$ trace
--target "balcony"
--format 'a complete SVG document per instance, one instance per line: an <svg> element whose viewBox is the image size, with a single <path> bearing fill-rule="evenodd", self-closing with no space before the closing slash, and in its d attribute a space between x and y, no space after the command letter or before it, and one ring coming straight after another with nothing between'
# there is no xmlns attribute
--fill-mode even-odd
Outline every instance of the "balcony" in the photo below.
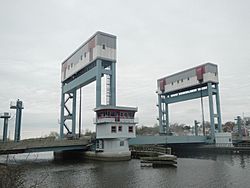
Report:
<svg viewBox="0 0 250 188"><path fill-rule="evenodd" d="M114 118L106 117L108 118L102 117L104 118L97 118L99 119L95 118L93 120L94 124L107 123L123 123L127 124L125 123L132 124L137 124L139 121L138 117L132 118L131 119L127 118L118 118L112 117Z"/></svg>

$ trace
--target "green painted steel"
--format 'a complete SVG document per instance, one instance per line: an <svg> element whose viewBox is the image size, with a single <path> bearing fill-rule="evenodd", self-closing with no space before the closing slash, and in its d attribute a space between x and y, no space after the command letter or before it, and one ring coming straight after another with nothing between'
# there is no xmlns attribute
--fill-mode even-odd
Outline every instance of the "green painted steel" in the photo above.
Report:
<svg viewBox="0 0 250 188"><path fill-rule="evenodd" d="M159 133L162 134L169 134L169 112L168 108L169 104L171 104L185 101L190 100L197 99L201 97L208 97L209 99L209 115L211 127L211 134L212 140L214 139L215 131L215 118L217 118L218 126L218 132L222 132L221 118L220 101L219 92L219 88L218 83L215 83L210 82L203 84L198 87L194 88L195 87L186 88L185 91L181 90L178 90L174 92L168 93L158 94L158 100L159 120ZM217 114L214 113L214 102L213 97L215 94L216 102L216 108Z"/></svg>
<svg viewBox="0 0 250 188"><path fill-rule="evenodd" d="M222 132L222 125L221 114L220 103L219 88L218 84L215 84L216 96L216 106L217 112L218 124L218 128L219 132Z"/></svg>
<svg viewBox="0 0 250 188"><path fill-rule="evenodd" d="M12 109L16 109L16 114L15 127L14 140L15 142L19 142L20 140L21 128L22 112L23 106L23 102L18 99L16 103L16 105L9 107Z"/></svg>
<svg viewBox="0 0 250 188"><path fill-rule="evenodd" d="M3 135L3 142L7 142L8 126L8 118L4 118L4 122Z"/></svg>
<svg viewBox="0 0 250 188"><path fill-rule="evenodd" d="M129 140L129 145L137 145L154 144L180 144L197 143L206 143L207 141L207 137L203 136L174 136L160 135L158 136L138 136Z"/></svg>
<svg viewBox="0 0 250 188"><path fill-rule="evenodd" d="M96 81L96 107L103 105L101 100L102 96L102 88L101 79L105 74L111 76L110 99L110 105L115 106L116 104L116 66L114 61L110 61L98 59L89 64L90 69L83 72L80 72L76 75L74 75L67 80L62 82L61 105L60 131L60 137L63 138L64 136L64 128L67 128L68 133L72 134L72 138L76 136L76 107L77 103L76 102L77 90L95 81ZM66 124L66 120L71 121L72 123L71 130ZM72 109L68 109L67 104L71 102L72 104ZM66 99L65 96L66 94L71 96ZM69 114L65 114L66 111Z"/></svg>
<svg viewBox="0 0 250 188"><path fill-rule="evenodd" d="M171 97L170 95L167 95L167 97L165 101L168 104L176 103L190 100L196 99L201 97L201 91L199 90L197 90L197 91L184 94L179 94L176 96ZM208 96L208 90L206 89L204 90L202 90L202 95L204 97Z"/></svg>

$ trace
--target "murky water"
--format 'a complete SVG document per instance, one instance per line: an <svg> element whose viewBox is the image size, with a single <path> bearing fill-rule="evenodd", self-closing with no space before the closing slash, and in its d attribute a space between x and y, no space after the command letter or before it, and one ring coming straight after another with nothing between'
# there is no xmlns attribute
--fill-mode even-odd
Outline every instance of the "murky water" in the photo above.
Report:
<svg viewBox="0 0 250 188"><path fill-rule="evenodd" d="M178 168L164 168L140 167L140 161L134 159L130 161L120 162L108 162L86 161L66 161L56 162L52 160L52 153L45 153L37 155L32 154L28 156L26 155L15 156L15 160L19 167L23 168L22 178L25 178L25 184L27 187L37 181L40 188L41 187L59 187L63 188L74 187L156 187L215 187L249 187L250 183L250 155L209 155L197 156L200 158L178 158ZM1 157L1 162L5 161L4 157ZM9 160L14 160L12 155Z"/></svg>

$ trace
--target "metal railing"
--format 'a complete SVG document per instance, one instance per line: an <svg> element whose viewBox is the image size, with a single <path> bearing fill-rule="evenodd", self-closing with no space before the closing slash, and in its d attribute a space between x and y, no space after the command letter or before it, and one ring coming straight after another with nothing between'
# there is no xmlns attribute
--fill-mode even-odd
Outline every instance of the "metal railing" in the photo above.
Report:
<svg viewBox="0 0 250 188"><path fill-rule="evenodd" d="M106 117L102 118L93 118L93 120L94 124L99 123L108 123L113 122L128 123L136 123L136 125L139 121L138 117L132 118L131 119L127 118L118 118L120 119L113 117L114 118L109 117Z"/></svg>

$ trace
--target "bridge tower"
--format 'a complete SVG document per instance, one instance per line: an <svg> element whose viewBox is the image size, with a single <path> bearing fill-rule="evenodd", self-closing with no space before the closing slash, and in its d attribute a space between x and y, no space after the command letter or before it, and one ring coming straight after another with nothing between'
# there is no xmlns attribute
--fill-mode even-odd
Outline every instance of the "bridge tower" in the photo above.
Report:
<svg viewBox="0 0 250 188"><path fill-rule="evenodd" d="M20 140L21 128L22 112L23 108L24 110L23 103L23 102L18 99L15 103L15 101L12 101L10 104L10 109L16 109L16 113L15 126L15 131L14 140L15 142L19 142Z"/></svg>
<svg viewBox="0 0 250 188"><path fill-rule="evenodd" d="M211 128L211 136L213 141L215 137L215 120L217 120L218 127L218 131L221 132L222 128L221 121L221 115L220 104L219 89L218 72L217 65L211 63L207 63L178 73L157 80L157 89L158 101L159 119L160 134L170 134L169 123L169 105L175 103L194 99L201 98L202 106L202 112L203 110L203 97L209 97L209 113ZM214 106L214 97L215 95L216 106ZM204 127L204 117L202 123ZM214 112L216 107L216 113Z"/></svg>
<svg viewBox="0 0 250 188"><path fill-rule="evenodd" d="M130 159L130 153L128 145L128 139L135 137L135 125L134 116L137 111L137 108L116 106L116 36L101 32L97 32L62 63L61 80L62 84L61 103L60 137L64 138L64 128L72 137L76 137L76 108L77 90L89 84L94 81L96 81L96 106L94 110L96 113L95 125L96 123L96 145L95 152L84 153L92 158L99 158L99 160L125 160ZM106 91L106 100L102 102L102 78L106 78L106 87L104 88ZM67 123L70 122L71 126Z"/></svg>
<svg viewBox="0 0 250 188"><path fill-rule="evenodd" d="M116 40L116 36L101 32L96 32L95 34L75 51L62 63L61 72L61 81L62 85L61 94L61 107L60 130L60 137L63 138L64 136L64 129L66 129L68 134L71 134L74 138L76 135L76 108L77 90L95 81L96 81L96 107L102 106L101 95L102 97L101 80L104 75L107 75L109 79L109 86L107 91L109 99L106 100L110 103L105 105L116 105Z"/></svg>
<svg viewBox="0 0 250 188"><path fill-rule="evenodd" d="M3 135L3 142L7 142L7 138L8 128L8 119L11 117L9 113L7 112L5 112L1 114L0 117L0 118L4 119Z"/></svg>

